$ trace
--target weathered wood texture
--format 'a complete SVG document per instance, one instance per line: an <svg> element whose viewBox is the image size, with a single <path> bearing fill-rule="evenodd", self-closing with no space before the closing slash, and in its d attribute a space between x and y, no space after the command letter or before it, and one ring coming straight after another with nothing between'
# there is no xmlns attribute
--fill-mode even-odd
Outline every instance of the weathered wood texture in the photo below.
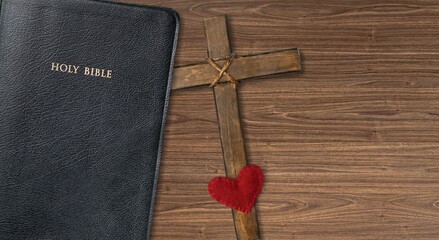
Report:
<svg viewBox="0 0 439 240"><path fill-rule="evenodd" d="M218 122L224 163L226 176L232 178L236 178L240 170L248 164L246 154L244 136L243 136L239 106L237 83L232 83L218 83L213 89L215 103ZM204 18L204 24L209 58L224 58L229 56L232 52L229 39L227 25L227 17L223 16ZM235 229L237 239L242 240L260 240L260 235L256 210L254 206L249 214L245 214L236 210L232 210ZM249 67L247 66L242 66L241 70L244 71ZM224 75L222 78L226 78Z"/></svg>
<svg viewBox="0 0 439 240"><path fill-rule="evenodd" d="M128 0L132 2L172 7L179 11L182 19L181 39L177 56L177 64L184 65L202 61L206 56L206 45L203 26L203 17L224 14L228 15L233 48L241 55L298 47L301 51L304 70L301 74L287 74L264 80L243 81L240 86L241 110L249 162L261 166L267 178L257 205L262 239L316 239L439 239L439 2L434 0L328 1L307 0L247 1L170 0L164 1ZM171 102L153 228L153 239L233 239L235 234L229 210L210 199L206 187L212 177L225 175L213 98L210 88L206 86L173 92Z"/></svg>
<svg viewBox="0 0 439 240"><path fill-rule="evenodd" d="M257 77L301 70L301 63L299 49L288 49L285 50L248 56L238 56L234 59L233 64L226 71L236 80L245 80ZM172 88L174 90L197 86L210 85L214 77L218 75L218 71L208 63L199 63L176 68L174 74L174 78L177 81L173 81ZM224 66L226 60L215 62L220 66ZM225 77L221 82L228 81Z"/></svg>

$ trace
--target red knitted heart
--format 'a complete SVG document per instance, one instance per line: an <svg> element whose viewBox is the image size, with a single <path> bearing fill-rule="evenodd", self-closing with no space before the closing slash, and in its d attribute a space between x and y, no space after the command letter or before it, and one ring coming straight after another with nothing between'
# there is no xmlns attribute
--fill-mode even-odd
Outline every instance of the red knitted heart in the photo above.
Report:
<svg viewBox="0 0 439 240"><path fill-rule="evenodd" d="M208 191L211 197L220 203L231 208L238 210L245 213L249 213L254 205L263 185L264 177L262 171L258 166L252 165L248 165L242 169L235 180L233 179L222 177L215 177L209 182Z"/></svg>

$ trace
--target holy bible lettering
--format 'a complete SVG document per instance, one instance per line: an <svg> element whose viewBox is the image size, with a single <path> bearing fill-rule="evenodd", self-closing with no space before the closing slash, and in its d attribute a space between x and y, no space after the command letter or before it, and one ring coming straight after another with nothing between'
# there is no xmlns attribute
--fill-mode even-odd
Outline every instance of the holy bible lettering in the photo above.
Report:
<svg viewBox="0 0 439 240"><path fill-rule="evenodd" d="M51 67L51 71L67 73L72 74L77 74L82 73L82 75L89 76L105 78L111 79L112 77L112 70L102 69L90 67L83 67L81 70L81 66L67 64L63 64L57 63L52 62Z"/></svg>

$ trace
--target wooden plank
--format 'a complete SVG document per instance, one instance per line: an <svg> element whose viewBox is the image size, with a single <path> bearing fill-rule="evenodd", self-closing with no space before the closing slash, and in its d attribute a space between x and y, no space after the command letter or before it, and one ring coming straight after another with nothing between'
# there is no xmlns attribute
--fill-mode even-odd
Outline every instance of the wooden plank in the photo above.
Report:
<svg viewBox="0 0 439 240"><path fill-rule="evenodd" d="M235 178L243 167L247 165L245 145L240 120L240 115L238 105L237 84L219 84L214 88L215 98L215 103L217 111L217 116L219 123L220 135L222 146L223 157L225 162L226 174L228 177ZM249 215L238 211L233 210L236 231L239 239L242 240L250 240L259 239L259 231L256 212L254 207Z"/></svg>
<svg viewBox="0 0 439 240"><path fill-rule="evenodd" d="M228 57L232 52L228 35L227 19L225 15L224 16L205 18L204 21L204 28L206 37L208 56L212 58L221 58Z"/></svg>
<svg viewBox="0 0 439 240"><path fill-rule="evenodd" d="M223 157L226 170L227 177L236 178L239 172L247 163L244 140L241 126L237 88L236 83L222 83L213 88L221 141ZM209 48L208 53L210 58L222 58L228 56L231 52L227 28L227 21L224 15L219 17L207 18L204 22L207 42ZM256 211L254 207L249 214L245 214L236 210L232 210L237 238L240 240L253 240L260 239Z"/></svg>
<svg viewBox="0 0 439 240"><path fill-rule="evenodd" d="M299 50L295 48L280 51L246 56L237 56L229 68L227 72L231 74L236 80L245 80L250 78L297 71L302 70ZM174 74L172 88L174 90L197 86L209 85L219 72L207 63L201 63L197 64L178 67L174 70ZM220 66L224 65L225 61L217 61Z"/></svg>

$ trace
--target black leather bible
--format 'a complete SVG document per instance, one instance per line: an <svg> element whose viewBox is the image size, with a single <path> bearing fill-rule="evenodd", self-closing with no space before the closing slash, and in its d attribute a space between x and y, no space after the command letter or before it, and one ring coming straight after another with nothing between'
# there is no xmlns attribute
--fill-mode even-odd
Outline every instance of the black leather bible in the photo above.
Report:
<svg viewBox="0 0 439 240"><path fill-rule="evenodd" d="M153 210L162 144L178 30L178 15L170 9L88 0L3 0L1 4L0 23L0 240L19 239L149 239Z"/></svg>

